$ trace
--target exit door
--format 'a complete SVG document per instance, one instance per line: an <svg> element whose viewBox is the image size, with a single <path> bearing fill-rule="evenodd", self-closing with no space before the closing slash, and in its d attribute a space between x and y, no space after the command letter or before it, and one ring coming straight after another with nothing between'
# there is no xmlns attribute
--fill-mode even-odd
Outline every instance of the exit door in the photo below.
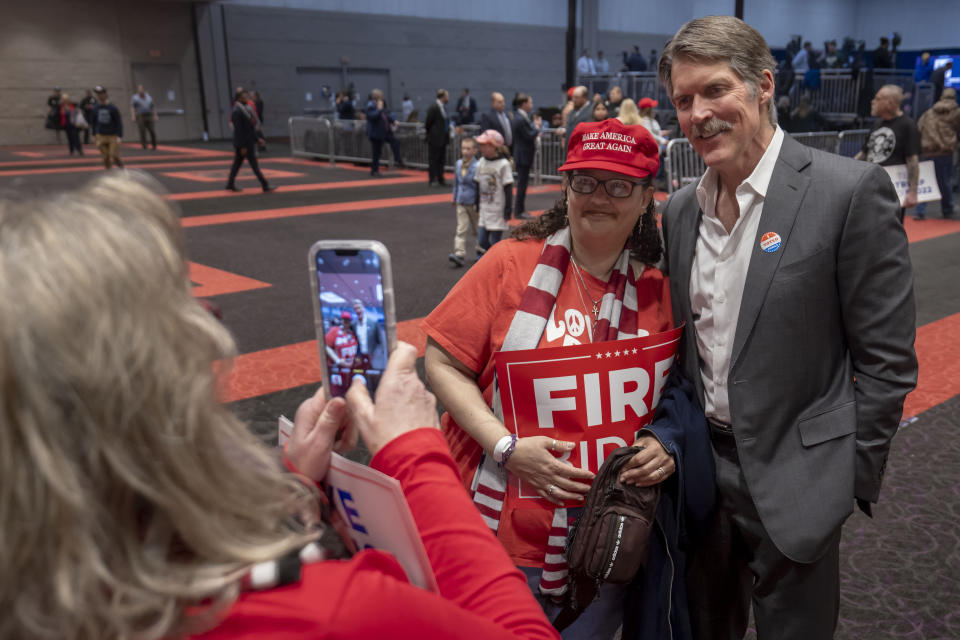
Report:
<svg viewBox="0 0 960 640"><path fill-rule="evenodd" d="M341 89L341 70L337 68L297 67L298 103L300 115L307 115L331 117L334 111L335 93Z"/></svg>
<svg viewBox="0 0 960 640"><path fill-rule="evenodd" d="M188 138L184 103L183 90L179 65L158 63L133 63L131 67L134 92L138 85L143 85L146 92L150 94L157 109L159 119L156 125L157 141L183 140ZM133 135L128 136L131 141L137 140L136 126L132 125ZM129 110L129 96L124 104L119 104Z"/></svg>

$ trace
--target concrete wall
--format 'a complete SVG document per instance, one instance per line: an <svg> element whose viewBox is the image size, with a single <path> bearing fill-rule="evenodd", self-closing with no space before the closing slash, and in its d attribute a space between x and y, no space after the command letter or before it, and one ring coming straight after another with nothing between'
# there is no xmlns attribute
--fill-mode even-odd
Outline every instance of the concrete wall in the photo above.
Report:
<svg viewBox="0 0 960 640"><path fill-rule="evenodd" d="M487 108L489 92L499 90L509 98L517 91L531 92L537 105L559 104L564 73L566 3L559 0L490 0L484 3L447 0L235 0L228 2L177 2L154 0L36 0L6 3L0 25L0 145L55 141L54 133L43 129L46 99L55 84L79 99L85 88L105 84L127 118L129 97L133 90L132 64L165 63L180 69L184 114L180 119L179 138L199 139L204 130L200 78L194 49L199 46L210 137L225 137L233 87L240 85L261 90L267 106L266 134L285 135L287 117L303 113L308 83L298 69L330 70L334 91L344 75L352 79L358 69L384 70L384 84L393 107L398 110L402 94L410 93L422 118L438 87L446 87L454 98L468 85L482 110ZM960 22L960 2L936 0L810 0L804 3L779 0L772 3L746 3L746 17L774 47L782 47L795 32L817 43L849 34L875 47L878 35L897 29L904 36L901 49L960 46L954 27ZM596 3L596 42L616 70L620 66L620 52L638 44L645 56L662 45L683 22L697 15L733 13L734 0L678 0L655 9L634 0L589 0ZM160 138L170 140L171 119L161 117ZM196 19L199 38L195 46L192 19Z"/></svg>
<svg viewBox="0 0 960 640"><path fill-rule="evenodd" d="M389 70L389 86L385 86L392 108L398 112L403 93L409 93L422 119L439 86L449 89L453 103L463 87L469 87L481 110L489 108L489 93L497 89L509 99L519 90L532 94L536 105L559 103L564 75L565 29L557 27L327 12L294 9L224 4L232 84L258 88L263 94L267 110L265 126L267 135L284 134L288 116L302 113L303 106L297 68L339 69L343 58L350 60L346 68L376 68Z"/></svg>
<svg viewBox="0 0 960 640"><path fill-rule="evenodd" d="M0 28L0 144L51 143L56 140L54 132L44 129L47 98L56 84L79 101L86 89L98 84L105 86L125 117L129 119L129 98L133 91L131 65L137 63L156 63L176 65L180 68L185 124L174 128L185 132L179 137L198 138L202 132L199 95L189 4L183 3L111 0L87 0L81 3L64 0L32 0L28 2L5 3ZM132 124L125 120L127 140L133 137ZM162 117L158 132L163 137L164 125L174 126Z"/></svg>
<svg viewBox="0 0 960 640"><path fill-rule="evenodd" d="M265 7L365 14L377 16L393 16L534 25L566 28L567 16L566 0L485 0L481 2L470 0L255 0L229 0L229 4ZM598 0L604 3L609 0Z"/></svg>

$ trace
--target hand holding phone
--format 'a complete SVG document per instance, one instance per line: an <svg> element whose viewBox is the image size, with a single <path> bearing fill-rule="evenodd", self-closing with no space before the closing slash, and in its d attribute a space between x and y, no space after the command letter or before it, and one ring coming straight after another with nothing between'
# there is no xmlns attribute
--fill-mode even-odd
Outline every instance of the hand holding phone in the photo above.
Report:
<svg viewBox="0 0 960 640"><path fill-rule="evenodd" d="M324 388L328 397L341 397L345 395L355 377L361 377L373 396L386 365L388 355L396 345L396 323L389 252L381 242L332 240L316 242L311 249L309 256L315 325L321 361Z"/></svg>

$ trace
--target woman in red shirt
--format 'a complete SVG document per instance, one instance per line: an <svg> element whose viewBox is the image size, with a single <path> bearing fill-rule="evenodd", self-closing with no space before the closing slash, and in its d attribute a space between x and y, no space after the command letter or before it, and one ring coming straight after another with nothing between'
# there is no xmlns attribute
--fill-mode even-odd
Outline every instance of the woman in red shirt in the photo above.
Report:
<svg viewBox="0 0 960 640"><path fill-rule="evenodd" d="M277 456L216 399L218 362L235 352L230 334L192 297L177 212L143 180L110 175L93 181L79 191L38 200L0 201L0 411L0 611L0 638L247 638L557 638L524 582L469 502L437 426L435 401L415 375L415 349L400 344L380 383L375 408L361 382L354 383L347 399L324 400L321 391L300 406L288 450L289 462L312 481L324 478L332 450L355 442L359 430L374 457L371 465L398 478L406 495L442 596L412 586L392 555L366 549L348 561L316 561L319 532L316 488L282 469ZM260 590L264 566L277 587Z"/></svg>
<svg viewBox="0 0 960 640"><path fill-rule="evenodd" d="M72 156L75 150L79 155L84 156L79 134L80 129L77 125L77 119L78 113L76 105L67 94L62 94L59 109L60 125L66 132L68 142L69 154Z"/></svg>
<svg viewBox="0 0 960 640"><path fill-rule="evenodd" d="M466 486L475 488L475 503L516 564L522 568L550 616L560 612L559 599L568 589L564 544L571 515L562 505L583 500L593 473L558 460L578 445L542 436L519 437L504 426L494 356L499 351L565 346L655 334L673 328L667 279L656 267L663 250L654 215L652 179L660 165L657 144L645 128L610 119L578 125L570 137L562 184L562 199L550 210L516 230L513 239L496 245L463 277L422 325L429 338L425 362L428 380L447 412L443 418L444 430ZM612 637L622 618L624 591L612 585L602 585L599 598L562 634L566 638ZM631 462L630 480L646 486L661 482L675 471L675 462L655 437L641 434L634 443L645 447ZM512 497L506 487L517 479L538 493L540 501ZM589 450L596 446L584 424L582 440ZM626 424L623 440L631 443L636 425ZM541 509L530 508L528 503L540 503Z"/></svg>

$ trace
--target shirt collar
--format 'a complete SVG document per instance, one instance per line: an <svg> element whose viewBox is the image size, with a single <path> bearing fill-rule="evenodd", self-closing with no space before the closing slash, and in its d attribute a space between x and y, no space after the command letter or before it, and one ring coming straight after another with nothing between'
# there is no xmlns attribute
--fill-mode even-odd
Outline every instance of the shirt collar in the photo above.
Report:
<svg viewBox="0 0 960 640"><path fill-rule="evenodd" d="M784 133L780 127L776 125L774 134L764 153L752 172L737 188L738 193L742 188L748 187L764 199L784 140ZM716 203L718 174L714 169L708 167L697 187L696 193L699 204L702 211L713 210L712 206L707 206L707 202Z"/></svg>

